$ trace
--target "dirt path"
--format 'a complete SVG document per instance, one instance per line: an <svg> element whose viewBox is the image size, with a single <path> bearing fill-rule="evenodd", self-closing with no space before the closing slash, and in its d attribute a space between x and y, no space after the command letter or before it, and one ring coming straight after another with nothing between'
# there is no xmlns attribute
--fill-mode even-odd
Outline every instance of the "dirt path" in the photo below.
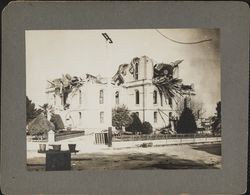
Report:
<svg viewBox="0 0 250 195"><path fill-rule="evenodd" d="M71 163L72 167L72 170L92 170L121 169L119 170L128 169L194 169L221 168L221 144L195 144L191 145L187 145L167 146L161 147L139 148L128 149L112 150L108 150L104 152L83 154L72 154L72 159ZM36 157L27 160L28 170L44 170L45 161L45 157Z"/></svg>

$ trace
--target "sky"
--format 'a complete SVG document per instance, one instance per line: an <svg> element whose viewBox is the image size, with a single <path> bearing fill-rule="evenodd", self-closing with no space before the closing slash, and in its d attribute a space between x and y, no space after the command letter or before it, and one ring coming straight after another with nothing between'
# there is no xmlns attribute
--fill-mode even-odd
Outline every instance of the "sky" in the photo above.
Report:
<svg viewBox="0 0 250 195"><path fill-rule="evenodd" d="M181 44L170 41L160 34L154 29L132 29L110 30L106 30L29 30L25 32L26 50L26 94L37 106L46 103L46 96L45 92L47 84L47 80L58 78L67 73L73 76L80 76L86 73L97 75L99 74L105 77L112 77L116 72L119 65L125 63L130 63L132 58L146 55L152 59L157 63L169 63L181 59L185 60L179 66L179 78L183 79L183 84L194 84L196 95L194 99L203 103L204 108L206 111L205 116L213 115L215 112L216 103L221 100L220 85L220 64L219 41L219 31L215 29L157 29L164 35L172 39L183 42L192 42L207 39L213 39L210 41L197 44ZM114 43L111 44L107 43L101 33L107 33Z"/></svg>

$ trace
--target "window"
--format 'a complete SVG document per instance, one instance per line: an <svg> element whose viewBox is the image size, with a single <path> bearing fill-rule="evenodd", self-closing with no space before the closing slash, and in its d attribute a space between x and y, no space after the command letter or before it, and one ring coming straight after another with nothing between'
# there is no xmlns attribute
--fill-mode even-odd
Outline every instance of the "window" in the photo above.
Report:
<svg viewBox="0 0 250 195"><path fill-rule="evenodd" d="M154 112L154 123L157 123L157 112Z"/></svg>
<svg viewBox="0 0 250 195"><path fill-rule="evenodd" d="M137 89L135 92L135 100L136 104L139 104L139 91Z"/></svg>
<svg viewBox="0 0 250 195"><path fill-rule="evenodd" d="M135 112L135 113L139 118L139 112Z"/></svg>
<svg viewBox="0 0 250 195"><path fill-rule="evenodd" d="M119 103L119 92L117 90L115 93L115 101L118 106Z"/></svg>
<svg viewBox="0 0 250 195"><path fill-rule="evenodd" d="M104 123L104 112L100 112L100 123Z"/></svg>
<svg viewBox="0 0 250 195"><path fill-rule="evenodd" d="M104 94L103 90L100 90L99 95L99 103L102 104L104 103Z"/></svg>
<svg viewBox="0 0 250 195"><path fill-rule="evenodd" d="M80 111L79 113L79 119L83 118L82 117L82 113Z"/></svg>
<svg viewBox="0 0 250 195"><path fill-rule="evenodd" d="M157 104L157 91L155 89L153 92L153 104Z"/></svg>
<svg viewBox="0 0 250 195"><path fill-rule="evenodd" d="M135 80L138 80L138 63L136 63L135 66Z"/></svg>
<svg viewBox="0 0 250 195"><path fill-rule="evenodd" d="M79 104L82 104L82 93L80 89L79 92Z"/></svg>

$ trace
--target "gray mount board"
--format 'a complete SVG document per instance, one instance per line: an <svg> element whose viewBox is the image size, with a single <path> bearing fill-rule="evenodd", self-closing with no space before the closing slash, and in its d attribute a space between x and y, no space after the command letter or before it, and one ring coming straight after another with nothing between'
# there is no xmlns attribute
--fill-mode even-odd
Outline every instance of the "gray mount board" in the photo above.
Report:
<svg viewBox="0 0 250 195"><path fill-rule="evenodd" d="M2 17L2 63L1 142L1 188L4 194L71 194L75 193L82 194L133 194L153 194L162 193L166 194L193 193L218 193L238 194L246 192L247 180L247 148L248 126L248 60L249 54L248 50L249 36L249 6L243 2L159 2L36 2L12 2L3 10ZM26 94L25 87L25 30L42 30L55 29L59 30L74 29L135 29L151 28L220 28L221 82L222 112L222 125L223 129L222 142L222 169L216 170L158 170L142 171L138 170L114 171L77 171L41 172L27 172L26 165L25 108L25 98Z"/></svg>

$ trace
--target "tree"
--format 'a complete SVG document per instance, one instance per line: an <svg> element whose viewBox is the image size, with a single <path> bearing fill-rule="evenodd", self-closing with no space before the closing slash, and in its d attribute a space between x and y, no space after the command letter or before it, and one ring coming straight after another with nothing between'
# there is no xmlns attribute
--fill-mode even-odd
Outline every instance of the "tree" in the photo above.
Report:
<svg viewBox="0 0 250 195"><path fill-rule="evenodd" d="M143 128L143 127L142 123L140 119L136 113L132 113L131 115L132 119L132 123L130 124L126 127L126 131L132 132L132 133L136 134L137 132L141 132Z"/></svg>
<svg viewBox="0 0 250 195"><path fill-rule="evenodd" d="M177 133L196 133L197 129L197 126L195 121L195 117L191 109L187 107L187 100L185 100L184 103L184 107L183 112L182 112L179 120L177 124Z"/></svg>
<svg viewBox="0 0 250 195"><path fill-rule="evenodd" d="M37 109L35 108L35 104L31 102L33 101L29 100L29 99L26 95L26 124L27 124L38 116L42 111L41 109Z"/></svg>
<svg viewBox="0 0 250 195"><path fill-rule="evenodd" d="M64 129L64 124L62 120L60 115L58 114L52 113L50 121L51 122L54 124L55 128L55 130L59 130Z"/></svg>
<svg viewBox="0 0 250 195"><path fill-rule="evenodd" d="M149 122L145 121L144 123L143 121L142 128L142 134L151 134L153 132L153 128L151 124Z"/></svg>
<svg viewBox="0 0 250 195"><path fill-rule="evenodd" d="M115 107L112 111L112 126L113 126L118 130L122 130L122 127L127 127L132 121L132 117L131 119L130 114L128 108L124 105L121 106L116 108Z"/></svg>
<svg viewBox="0 0 250 195"><path fill-rule="evenodd" d="M192 110L193 114L194 115L196 120L200 118L202 118L203 114L206 112L204 108L203 103L195 99L190 99L188 100L188 104L187 108L188 107ZM184 107L184 99L186 98L180 98L177 104L177 109L176 111L178 115L181 115L182 111L183 113Z"/></svg>
<svg viewBox="0 0 250 195"><path fill-rule="evenodd" d="M216 117L215 115L212 119L212 130L213 134L221 134L221 102L220 100L217 104L216 109Z"/></svg>
<svg viewBox="0 0 250 195"><path fill-rule="evenodd" d="M48 114L49 112L52 108L51 105L50 107L48 103L46 103L41 106L39 107L42 109L42 113L43 112L45 117L48 118Z"/></svg>
<svg viewBox="0 0 250 195"><path fill-rule="evenodd" d="M54 124L47 120L47 118L43 115L45 114L41 113L39 115L30 122L29 121L28 127L28 131L30 135L42 135L47 133L48 131L53 130L55 129Z"/></svg>

